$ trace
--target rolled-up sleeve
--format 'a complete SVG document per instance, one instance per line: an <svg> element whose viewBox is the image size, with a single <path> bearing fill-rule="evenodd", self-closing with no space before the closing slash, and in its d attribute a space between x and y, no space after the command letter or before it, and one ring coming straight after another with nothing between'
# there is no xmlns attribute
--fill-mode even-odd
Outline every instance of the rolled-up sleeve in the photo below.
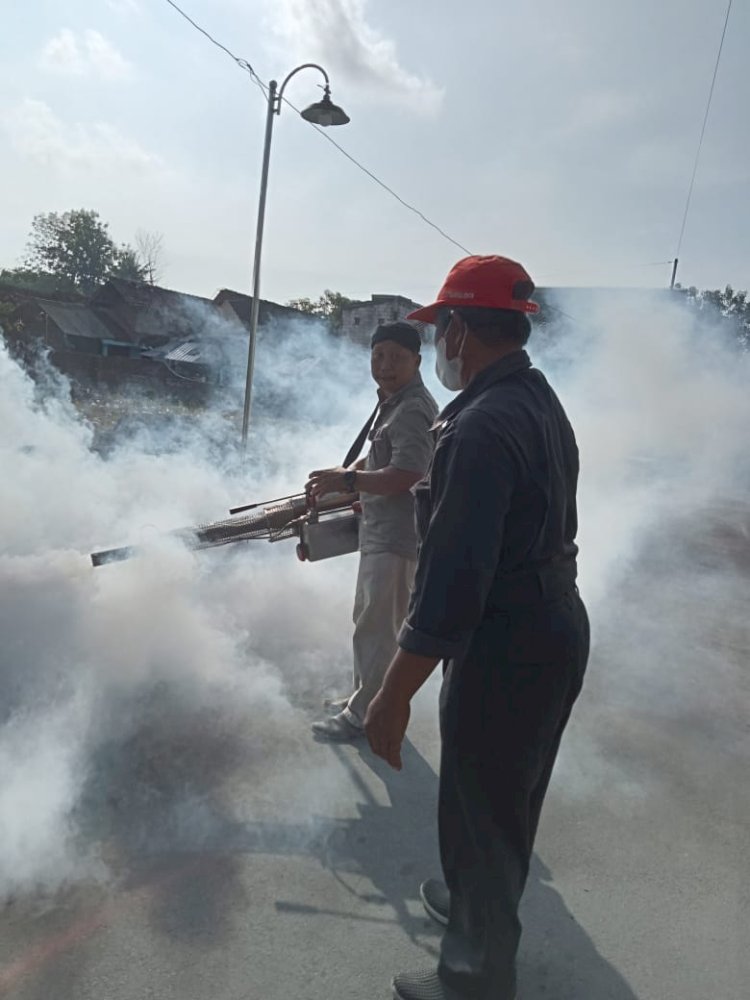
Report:
<svg viewBox="0 0 750 1000"><path fill-rule="evenodd" d="M423 475L429 467L433 449L433 441L430 430L434 417L420 401L403 405L398 411L388 429L392 451L389 464L396 469Z"/></svg>
<svg viewBox="0 0 750 1000"><path fill-rule="evenodd" d="M459 657L466 651L474 631L481 622L488 594L495 575L503 542L504 525L517 472L511 453L498 431L484 415L477 411L466 411L442 433L435 452L429 480L431 515L423 533L409 613L397 640L402 649L422 655L449 658Z"/></svg>

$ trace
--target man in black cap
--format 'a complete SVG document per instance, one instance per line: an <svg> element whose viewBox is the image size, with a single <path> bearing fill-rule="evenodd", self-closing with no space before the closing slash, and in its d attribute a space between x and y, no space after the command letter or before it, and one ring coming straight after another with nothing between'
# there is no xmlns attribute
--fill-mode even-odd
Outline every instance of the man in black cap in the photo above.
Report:
<svg viewBox="0 0 750 1000"><path fill-rule="evenodd" d="M367 436L371 446L368 455L348 466L311 472L307 488L314 497L336 492L359 492L362 508L359 545L360 559L353 616L355 627L353 642L353 690L349 697L326 703L334 714L325 721L313 724L313 732L319 739L350 741L364 737L364 720L369 703L380 688L386 670L396 650L398 634L406 615L416 562L416 537L412 488L424 475L432 457L433 443L430 431L439 408L419 376L421 339L414 325L402 321L379 325L371 339L371 374L378 387L379 406Z"/></svg>

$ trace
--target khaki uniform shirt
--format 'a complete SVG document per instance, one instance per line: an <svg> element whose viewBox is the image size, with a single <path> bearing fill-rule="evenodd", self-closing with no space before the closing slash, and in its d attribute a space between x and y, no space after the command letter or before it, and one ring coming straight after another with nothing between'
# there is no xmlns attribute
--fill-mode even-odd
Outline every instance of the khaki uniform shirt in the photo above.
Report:
<svg viewBox="0 0 750 1000"><path fill-rule="evenodd" d="M430 432L438 411L437 405L418 373L413 380L393 395L382 400L378 413L368 436L371 447L366 459L365 471L374 471L390 466L424 476L429 466L433 450L433 438ZM360 552L365 553L389 552L416 560L416 535L413 493L409 491L395 496L383 496L361 493L363 511L360 526Z"/></svg>

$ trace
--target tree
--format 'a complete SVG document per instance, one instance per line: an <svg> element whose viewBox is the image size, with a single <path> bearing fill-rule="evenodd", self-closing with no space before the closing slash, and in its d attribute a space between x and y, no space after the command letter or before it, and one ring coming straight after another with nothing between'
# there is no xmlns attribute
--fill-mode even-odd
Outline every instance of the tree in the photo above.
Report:
<svg viewBox="0 0 750 1000"><path fill-rule="evenodd" d="M38 214L33 218L26 256L20 269L3 273L9 281L16 275L19 284L41 292L60 291L90 294L111 276L137 281L149 280L153 285L158 278L161 266L162 234L138 230L135 249L128 244L116 245L109 234L107 223L102 222L97 211L78 209L59 214L55 213Z"/></svg>
<svg viewBox="0 0 750 1000"><path fill-rule="evenodd" d="M7 302L0 300L0 334L6 325L10 326L13 325L14 314L16 313L17 307L15 302Z"/></svg>
<svg viewBox="0 0 750 1000"><path fill-rule="evenodd" d="M684 288L678 284L674 287L684 295L692 306L716 317L731 336L746 350L750 349L750 303L748 299L747 291L735 291L730 284L721 289L699 291L695 286Z"/></svg>
<svg viewBox="0 0 750 1000"><path fill-rule="evenodd" d="M304 297L302 298L289 300L286 304L289 307L308 314L315 315L319 315L317 303L314 303L310 298Z"/></svg>
<svg viewBox="0 0 750 1000"><path fill-rule="evenodd" d="M136 233L135 241L138 258L144 271L145 280L154 285L160 280L164 268L163 245L163 235L159 232L140 229Z"/></svg>
<svg viewBox="0 0 750 1000"><path fill-rule="evenodd" d="M36 271L21 267L12 269L3 269L0 273L0 294L4 288L20 288L41 296L50 295L57 295L64 293L65 297L72 300L81 297L81 293L77 291L72 283L47 272Z"/></svg>
<svg viewBox="0 0 750 1000"><path fill-rule="evenodd" d="M315 301L308 298L293 299L287 302L288 306L309 314L318 316L327 319L333 331L340 330L343 319L343 309L354 301L340 293L328 289Z"/></svg>
<svg viewBox="0 0 750 1000"><path fill-rule="evenodd" d="M108 232L108 225L101 221L97 212L84 209L78 209L61 214L55 213L39 214L34 217L24 265L29 270L53 275L63 283L69 283L87 294L93 291L112 271L117 262L118 251Z"/></svg>
<svg viewBox="0 0 750 1000"><path fill-rule="evenodd" d="M136 250L124 244L115 250L114 262L107 277L116 277L136 281L144 281L147 277L147 269Z"/></svg>

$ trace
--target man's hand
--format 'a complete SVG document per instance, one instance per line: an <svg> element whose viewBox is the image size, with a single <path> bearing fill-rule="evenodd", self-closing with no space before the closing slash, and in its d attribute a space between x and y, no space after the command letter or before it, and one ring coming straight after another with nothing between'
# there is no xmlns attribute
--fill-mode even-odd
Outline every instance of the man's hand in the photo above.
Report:
<svg viewBox="0 0 750 1000"><path fill-rule="evenodd" d="M396 694L390 695L382 688L369 705L364 724L366 734L372 751L387 762L391 767L398 771L402 770L401 748L410 717L410 701Z"/></svg>
<svg viewBox="0 0 750 1000"><path fill-rule="evenodd" d="M370 704L365 720L365 731L373 752L384 759L396 770L402 770L401 747L409 721L411 699L430 675L439 661L437 657L428 657L399 648L387 670L381 689Z"/></svg>
<svg viewBox="0 0 750 1000"><path fill-rule="evenodd" d="M344 476L347 471L343 466L328 469L312 471L309 475L309 480L305 487L305 492L315 498L326 494L344 492L348 492Z"/></svg>

